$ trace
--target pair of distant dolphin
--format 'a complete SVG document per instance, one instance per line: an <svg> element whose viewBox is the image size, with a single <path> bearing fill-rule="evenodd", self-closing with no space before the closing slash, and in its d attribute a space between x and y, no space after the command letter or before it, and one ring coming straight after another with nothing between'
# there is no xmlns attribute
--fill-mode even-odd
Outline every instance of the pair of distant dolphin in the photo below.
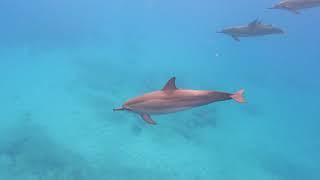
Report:
<svg viewBox="0 0 320 180"><path fill-rule="evenodd" d="M320 6L320 0L284 0L274 5L270 8L268 9L280 9L289 11L295 14L299 14L299 10Z"/></svg>
<svg viewBox="0 0 320 180"><path fill-rule="evenodd" d="M234 40L239 41L240 41L239 37L246 37L261 36L275 34L284 34L283 30L277 27L271 26L273 25L264 24L260 21L256 20L246 25L232 27L223 29L222 31L218 31L218 33L223 33L231 36ZM274 5L270 8L268 9L282 9L287 10L296 14L299 14L298 10L320 6L320 0L284 0Z"/></svg>
<svg viewBox="0 0 320 180"><path fill-rule="evenodd" d="M156 122L152 119L150 115L159 114L164 114L176 112L189 109L200 106L206 105L215 102L219 101L223 101L233 99L240 103L244 103L245 101L243 97L244 89L232 94L224 92L201 90L197 90L181 89L177 88L175 82L176 78L172 77L165 85L162 90L156 91L139 96L130 100L126 102L119 108L114 109L114 111L126 111L133 112L140 115L143 120L149 124L156 124Z"/></svg>

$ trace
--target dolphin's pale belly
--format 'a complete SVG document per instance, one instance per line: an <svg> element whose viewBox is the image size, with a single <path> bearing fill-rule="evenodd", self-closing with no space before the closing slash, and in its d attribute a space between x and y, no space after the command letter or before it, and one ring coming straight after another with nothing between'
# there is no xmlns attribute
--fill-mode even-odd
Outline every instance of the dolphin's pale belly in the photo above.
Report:
<svg viewBox="0 0 320 180"><path fill-rule="evenodd" d="M163 114L176 112L181 111L195 107L205 105L217 101L230 99L230 94L226 93L207 91L185 90L178 90L174 92L176 93L169 94L162 92L158 92L147 94L129 101L124 105L126 108L134 112L140 113L155 114Z"/></svg>
<svg viewBox="0 0 320 180"><path fill-rule="evenodd" d="M173 101L160 99L152 99L154 100L149 100L133 105L129 106L131 110L139 113L158 114L163 114L172 113L189 109L198 106L204 105L210 103L209 101L204 101L206 102L200 101L183 101L177 100Z"/></svg>
<svg viewBox="0 0 320 180"><path fill-rule="evenodd" d="M184 107L180 106L182 107L169 107L153 108L144 107L138 108L134 108L134 111L138 113L156 114L165 114L177 112L185 110L192 108L193 107Z"/></svg>
<svg viewBox="0 0 320 180"><path fill-rule="evenodd" d="M265 35L273 34L274 32L272 30L266 29L261 29L257 30L242 30L234 34L237 34L237 36L242 37L258 36Z"/></svg>

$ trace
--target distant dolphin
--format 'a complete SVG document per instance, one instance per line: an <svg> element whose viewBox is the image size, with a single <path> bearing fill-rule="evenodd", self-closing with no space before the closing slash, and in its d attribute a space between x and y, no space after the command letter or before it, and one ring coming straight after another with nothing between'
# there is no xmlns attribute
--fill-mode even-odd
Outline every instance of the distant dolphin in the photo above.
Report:
<svg viewBox="0 0 320 180"><path fill-rule="evenodd" d="M284 0L274 5L270 8L268 9L280 9L287 10L295 14L299 14L299 11L297 11L303 9L312 8L318 6L320 6L320 0Z"/></svg>
<svg viewBox="0 0 320 180"><path fill-rule="evenodd" d="M193 108L194 107L210 104L210 103L232 99L240 103L244 103L245 101L243 97L244 90L241 90L233 94L223 92L200 90L196 90L178 89L175 84L176 77L172 77L165 85L162 90L156 91L149 93L143 95L132 99L128 101L121 107L113 110L116 111L128 111L136 113L140 115L144 121L150 124L156 124L156 122L151 118L150 114L164 114L171 113Z"/></svg>
<svg viewBox="0 0 320 180"><path fill-rule="evenodd" d="M275 27L274 27L271 25L264 24L261 22L257 20L254 20L254 21L248 24L249 25L237 26L224 29L216 33L223 33L231 36L234 40L239 41L240 41L239 37L245 37L260 36L274 34L284 34L284 31L279 28Z"/></svg>

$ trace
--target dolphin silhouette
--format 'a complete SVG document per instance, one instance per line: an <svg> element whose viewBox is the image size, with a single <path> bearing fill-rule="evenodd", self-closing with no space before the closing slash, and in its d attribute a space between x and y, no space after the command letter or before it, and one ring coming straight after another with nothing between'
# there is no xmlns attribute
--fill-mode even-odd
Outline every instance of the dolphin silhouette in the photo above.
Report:
<svg viewBox="0 0 320 180"><path fill-rule="evenodd" d="M315 7L320 6L320 0L283 0L278 3L274 5L270 8L268 9L280 9L287 10L295 14L299 14L299 12L298 10L304 9L311 8Z"/></svg>
<svg viewBox="0 0 320 180"><path fill-rule="evenodd" d="M239 37L246 37L259 36L275 34L284 34L284 31L279 28L273 26L268 24L263 24L261 21L255 20L250 23L246 25L240 26L236 26L228 28L223 29L222 31L218 31L217 33L221 33L229 35L235 40L238 41L240 41Z"/></svg>
<svg viewBox="0 0 320 180"><path fill-rule="evenodd" d="M144 121L150 124L156 124L156 122L152 119L150 115L157 114L165 114L172 113L185 110L219 101L223 101L233 99L240 103L244 103L245 101L243 97L244 90L243 89L233 94L223 92L202 90L198 90L178 89L175 84L176 77L172 77L165 85L162 90L151 92L137 97L127 101L120 108L112 109L115 111L127 111L136 113L140 115Z"/></svg>

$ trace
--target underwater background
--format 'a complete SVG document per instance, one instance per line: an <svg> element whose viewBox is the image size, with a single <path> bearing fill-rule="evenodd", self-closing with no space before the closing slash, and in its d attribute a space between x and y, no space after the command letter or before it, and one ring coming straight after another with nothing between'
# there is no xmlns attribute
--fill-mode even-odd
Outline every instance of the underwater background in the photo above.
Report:
<svg viewBox="0 0 320 180"><path fill-rule="evenodd" d="M0 180L125 180L129 179L150 180L258 180L320 180L320 143L319 139L320 113L320 87L319 8L309 9L296 16L288 12L266 9L276 2L272 0L251 1L247 0L232 1L202 0L67 0L30 0L2 0L0 4L0 69ZM151 91L161 89L168 79L173 76L177 77L177 86L181 88L217 90L235 92L244 87L247 104L239 104L232 101L216 103L182 112L152 117L159 123L155 126L148 125L137 115L124 112L114 113L112 109L118 107L129 98ZM239 43L229 37L215 32L227 26L246 24L255 19L275 25L285 30L286 34L242 39Z"/></svg>

